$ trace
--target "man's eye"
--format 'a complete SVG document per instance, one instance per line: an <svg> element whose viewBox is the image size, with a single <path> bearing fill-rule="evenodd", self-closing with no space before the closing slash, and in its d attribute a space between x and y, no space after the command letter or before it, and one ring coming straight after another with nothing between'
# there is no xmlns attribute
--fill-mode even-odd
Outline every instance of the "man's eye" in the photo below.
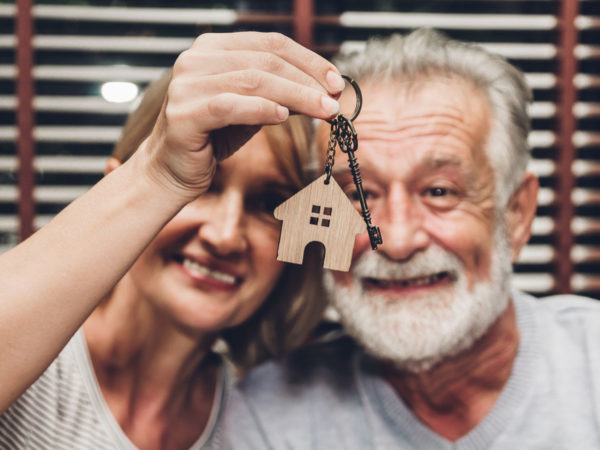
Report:
<svg viewBox="0 0 600 450"><path fill-rule="evenodd" d="M449 194L449 190L447 188L439 187L436 187L429 189L429 194L434 197L440 197L445 196Z"/></svg>
<svg viewBox="0 0 600 450"><path fill-rule="evenodd" d="M354 190L348 191L347 190L346 194L350 200L354 202L358 202L360 201L360 197L357 190L353 189ZM374 196L373 192L366 190L363 189L363 194L366 201L367 201Z"/></svg>
<svg viewBox="0 0 600 450"><path fill-rule="evenodd" d="M423 201L427 204L434 208L447 209L454 207L460 200L459 193L454 189L447 187L436 186L427 188L423 192Z"/></svg>

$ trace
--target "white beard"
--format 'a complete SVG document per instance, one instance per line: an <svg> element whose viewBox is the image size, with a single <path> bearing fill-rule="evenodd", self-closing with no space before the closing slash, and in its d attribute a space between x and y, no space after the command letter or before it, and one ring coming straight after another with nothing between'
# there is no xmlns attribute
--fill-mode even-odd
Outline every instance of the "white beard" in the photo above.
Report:
<svg viewBox="0 0 600 450"><path fill-rule="evenodd" d="M340 315L341 320L349 334L355 338L375 357L391 361L397 368L414 372L425 371L444 359L471 347L507 308L510 296L510 279L512 271L511 251L506 234L502 227L496 227L494 250L492 256L489 280L475 280L470 290L462 264L456 256L438 246L432 246L403 263L395 262L376 252L366 251L353 266L351 272L353 282L351 287L338 286L329 270L325 274L325 283L331 302ZM398 298L365 290L361 280L365 278L390 279L405 279L434 274L447 271L452 276L450 282L427 294L410 294Z"/></svg>

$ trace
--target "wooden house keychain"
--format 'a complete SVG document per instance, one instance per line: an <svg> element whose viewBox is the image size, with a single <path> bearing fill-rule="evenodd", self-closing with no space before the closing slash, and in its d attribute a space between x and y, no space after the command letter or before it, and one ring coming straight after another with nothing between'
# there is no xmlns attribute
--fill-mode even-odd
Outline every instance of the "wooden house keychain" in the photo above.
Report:
<svg viewBox="0 0 600 450"><path fill-rule="evenodd" d="M357 135L352 123L360 112L362 105L362 94L356 82L348 76L342 75L354 89L356 94L356 107L350 119L341 114L331 120L331 129L327 152L325 173L279 206L274 211L275 218L283 221L278 250L277 260L301 264L304 256L305 247L312 242L319 242L323 244L325 251L323 266L328 269L344 271L348 271L351 263L354 240L356 234L368 231L371 245L374 250L382 243L381 233L378 227L372 225L371 218L364 195L358 164L355 155L358 145ZM343 153L347 153L350 168L361 206L362 218L331 174L334 162L336 143Z"/></svg>

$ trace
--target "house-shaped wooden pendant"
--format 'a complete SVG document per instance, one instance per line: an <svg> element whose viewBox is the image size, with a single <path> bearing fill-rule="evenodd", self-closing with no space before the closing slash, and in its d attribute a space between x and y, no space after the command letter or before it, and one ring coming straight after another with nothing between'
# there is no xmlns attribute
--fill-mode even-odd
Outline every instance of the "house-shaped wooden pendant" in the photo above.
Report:
<svg viewBox="0 0 600 450"><path fill-rule="evenodd" d="M350 266L354 244L356 234L366 232L365 222L332 176L328 184L324 183L326 175L324 174L276 208L274 212L275 218L283 221L277 256L278 260L292 263L301 264L303 259L305 247L310 243L315 241L322 243L325 249L324 267L332 270L348 271Z"/></svg>

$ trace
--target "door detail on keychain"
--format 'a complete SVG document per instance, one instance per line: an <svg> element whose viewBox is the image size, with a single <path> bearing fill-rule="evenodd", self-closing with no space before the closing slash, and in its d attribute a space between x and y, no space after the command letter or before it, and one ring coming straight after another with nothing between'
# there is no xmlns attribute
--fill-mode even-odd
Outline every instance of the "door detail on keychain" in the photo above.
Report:
<svg viewBox="0 0 600 450"><path fill-rule="evenodd" d="M326 159L325 173L279 206L274 211L275 218L283 221L278 250L277 259L281 261L302 264L305 247L312 242L319 242L323 244L325 251L323 266L328 269L344 271L349 271L356 234L368 232L372 248L375 250L382 240L379 228L373 225L364 195L358 164L355 156L358 146L358 138L352 123L360 112L362 105L362 96L358 85L349 77L342 75L350 84L356 92L356 107L350 119L341 114L331 120L331 128ZM343 153L348 153L348 161L361 206L362 216L357 212L352 203L331 175L334 162L336 144Z"/></svg>

